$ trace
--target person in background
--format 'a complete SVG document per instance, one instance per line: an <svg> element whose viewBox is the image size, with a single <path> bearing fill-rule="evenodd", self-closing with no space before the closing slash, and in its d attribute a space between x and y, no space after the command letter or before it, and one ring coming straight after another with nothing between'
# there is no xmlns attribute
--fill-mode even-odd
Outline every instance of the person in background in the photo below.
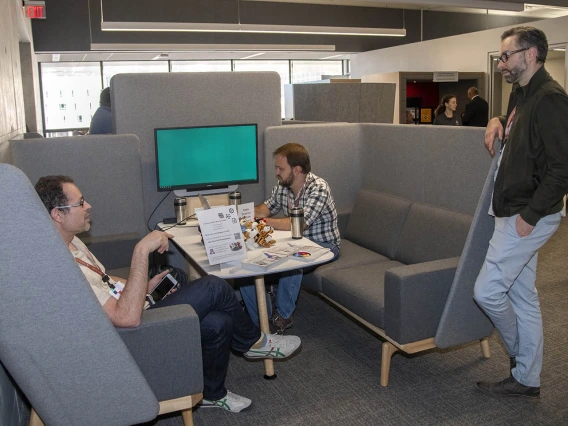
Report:
<svg viewBox="0 0 568 426"><path fill-rule="evenodd" d="M490 119L485 134L485 145L491 156L499 151L498 164L489 214L495 217L495 227L485 259L474 286L474 299L494 324L510 357L510 376L499 382L479 382L475 385L479 391L494 397L520 397L534 400L540 398L540 377L543 360L543 327L538 294L535 286L538 251L550 238L559 227L564 196L568 190L568 97L565 90L549 75L544 66L548 50L547 36L540 30L533 27L522 26L506 30L501 37L498 67L506 81L513 84L506 115ZM498 137L501 146L494 145Z"/></svg>
<svg viewBox="0 0 568 426"><path fill-rule="evenodd" d="M247 358L273 358L284 359L300 348L301 340L295 336L275 336L261 332L244 312L239 303L233 290L226 281L211 275L200 278L182 286L162 300L155 302L147 295L169 271L167 270L148 280L148 257L154 251L161 253L167 251L172 235L158 231L153 231L140 240L134 248L128 280L108 275L104 267L76 235L90 229L90 218L91 206L69 176L45 176L40 178L35 187L54 224L88 282L107 316L116 327L137 327L140 323L143 310L188 303L199 316L204 380L203 400L199 402L199 406L219 408L238 413L251 405L251 399L229 392L225 387L225 381L231 349L243 354Z"/></svg>
<svg viewBox="0 0 568 426"><path fill-rule="evenodd" d="M461 118L456 114L457 104L457 100L455 95L451 94L446 94L441 100L440 105L436 108L435 113L435 117L432 125L462 126Z"/></svg>
<svg viewBox="0 0 568 426"><path fill-rule="evenodd" d="M112 114L111 103L110 88L108 87L102 90L100 96L100 105L93 116L90 125L89 134L113 134L112 121Z"/></svg>
<svg viewBox="0 0 568 426"><path fill-rule="evenodd" d="M470 101L465 107L465 111L461 116L463 125L465 126L486 127L488 123L488 119L489 109L488 102L479 96L478 89L475 87L470 87L467 92L468 98Z"/></svg>
<svg viewBox="0 0 568 426"><path fill-rule="evenodd" d="M289 216L291 207L300 207L304 209L305 226L303 235L323 247L329 248L334 255L332 262L339 256L340 240L335 203L328 183L323 179L311 173L310 157L304 146L296 143L288 143L275 150L273 156L278 183L273 189L270 197L262 204L255 206L255 217L264 218L267 224L277 230L290 231L291 227ZM300 269L278 274L279 281L275 301L275 308L272 314L272 323L277 329L276 333L281 334L293 324L293 314L295 310L304 270ZM255 285L241 285L240 290L248 312L255 324L259 323ZM281 210L285 218L274 218ZM271 311L271 303L266 304Z"/></svg>

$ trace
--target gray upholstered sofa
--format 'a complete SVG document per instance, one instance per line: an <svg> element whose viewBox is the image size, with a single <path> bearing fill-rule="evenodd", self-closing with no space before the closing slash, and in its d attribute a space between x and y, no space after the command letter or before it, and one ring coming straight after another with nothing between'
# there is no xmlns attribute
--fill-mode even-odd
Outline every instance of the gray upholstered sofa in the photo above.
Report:
<svg viewBox="0 0 568 426"><path fill-rule="evenodd" d="M369 325L376 331L400 347L412 348L435 335L440 319L471 224L472 216L370 190L361 190L356 198L355 205L347 223L341 245L341 255L337 261L320 267L304 278L303 285L319 293ZM385 386L388 380L388 369L382 369L382 381Z"/></svg>

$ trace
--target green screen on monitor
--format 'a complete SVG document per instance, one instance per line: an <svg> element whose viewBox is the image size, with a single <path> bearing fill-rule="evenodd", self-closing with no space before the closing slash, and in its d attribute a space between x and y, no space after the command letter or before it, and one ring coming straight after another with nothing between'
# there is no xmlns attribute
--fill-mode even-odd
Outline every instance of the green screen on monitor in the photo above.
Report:
<svg viewBox="0 0 568 426"><path fill-rule="evenodd" d="M158 191L166 191L179 189L198 190L212 189L232 185L258 182L258 157L257 124L252 124L155 129L156 163Z"/></svg>

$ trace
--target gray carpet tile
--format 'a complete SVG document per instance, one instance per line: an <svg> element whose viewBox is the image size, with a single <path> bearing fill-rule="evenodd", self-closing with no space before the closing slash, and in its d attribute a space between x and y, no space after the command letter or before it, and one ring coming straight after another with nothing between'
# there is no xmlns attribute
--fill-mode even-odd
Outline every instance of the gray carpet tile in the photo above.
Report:
<svg viewBox="0 0 568 426"><path fill-rule="evenodd" d="M275 362L276 380L268 381L263 378L263 363L232 355L226 385L232 391L250 398L254 401L250 409L236 415L220 409L197 408L193 413L196 426L251 425L443 425L568 425L568 288L568 272L564 268L568 261L568 219L564 219L559 230L539 254L537 286L539 290L544 321L545 346L541 401L537 403L514 399L493 399L476 391L473 384L479 380L500 380L508 375L508 357L496 333L490 339L491 359L483 359L479 344L475 342L455 348L442 350L436 349L413 355L395 354L392 359L389 386L385 388L380 385L381 340L317 296L306 292L301 293L294 325L290 332L299 335L304 342L301 351L291 359ZM160 426L179 426L183 424L179 415L161 416L153 424Z"/></svg>

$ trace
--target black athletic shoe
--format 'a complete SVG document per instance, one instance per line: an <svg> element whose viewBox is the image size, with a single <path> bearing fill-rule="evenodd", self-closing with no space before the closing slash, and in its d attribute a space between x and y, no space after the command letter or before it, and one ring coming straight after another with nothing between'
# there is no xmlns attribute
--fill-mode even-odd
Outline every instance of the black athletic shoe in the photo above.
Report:
<svg viewBox="0 0 568 426"><path fill-rule="evenodd" d="M528 399L537 400L540 398L540 387L531 387L520 384L514 377L511 376L501 381L492 383L486 382L476 382L476 389L485 394L496 397L519 397Z"/></svg>

